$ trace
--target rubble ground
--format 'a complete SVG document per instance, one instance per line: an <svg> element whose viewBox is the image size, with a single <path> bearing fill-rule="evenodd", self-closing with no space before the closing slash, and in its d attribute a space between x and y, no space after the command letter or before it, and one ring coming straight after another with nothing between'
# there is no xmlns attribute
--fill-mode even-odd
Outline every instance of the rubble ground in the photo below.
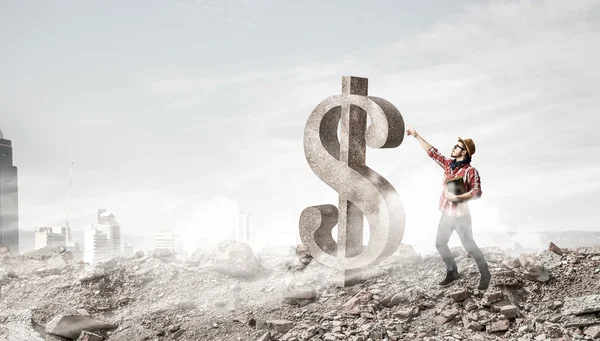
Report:
<svg viewBox="0 0 600 341"><path fill-rule="evenodd" d="M0 340L216 340L352 341L401 340L600 340L600 245L569 250L551 244L548 250L511 257L498 248L483 249L493 275L490 287L485 292L477 291L479 275L475 262L462 248L452 248L460 273L460 279L444 289L436 284L446 272L439 255L421 257L408 245L403 245L394 256L363 271L363 281L349 287L335 286L336 272L314 261L302 246L280 250L263 250L256 256L246 244L228 241L207 252L198 251L186 259L163 249L115 259L93 265L75 261L61 250L45 250L45 254L4 255L0 264ZM95 327L79 328L77 323L88 324Z"/></svg>

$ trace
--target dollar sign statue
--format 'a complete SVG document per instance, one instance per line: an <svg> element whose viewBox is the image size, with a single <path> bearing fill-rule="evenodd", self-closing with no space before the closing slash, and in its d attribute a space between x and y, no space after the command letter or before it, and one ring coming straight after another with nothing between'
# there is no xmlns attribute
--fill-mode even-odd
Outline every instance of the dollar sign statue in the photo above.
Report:
<svg viewBox="0 0 600 341"><path fill-rule="evenodd" d="M404 233L405 221L404 207L397 192L388 181L365 164L366 145L375 148L395 148L402 143L404 135L404 121L399 111L389 102L380 98L367 96L369 79L346 76L342 77L342 94L327 98L314 109L305 126L304 139L305 156L311 168L316 175L339 194L339 209L330 204L307 207L302 212L300 218L300 238L316 261L341 271L337 285L346 286L361 280L361 268L374 264L391 255L400 245ZM363 247L363 214L367 219L370 229L369 243ZM337 223L338 229L337 243L332 236L332 230ZM372 121L367 128L367 115ZM337 131L341 119L340 138Z"/></svg>

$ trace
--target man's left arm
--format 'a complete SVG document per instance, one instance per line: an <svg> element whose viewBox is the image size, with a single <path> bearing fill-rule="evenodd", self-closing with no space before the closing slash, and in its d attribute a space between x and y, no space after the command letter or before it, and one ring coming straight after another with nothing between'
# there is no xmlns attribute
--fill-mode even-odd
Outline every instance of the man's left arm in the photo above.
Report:
<svg viewBox="0 0 600 341"><path fill-rule="evenodd" d="M467 170L467 182L469 185L470 191L455 197L459 200L462 201L474 200L480 198L482 194L480 178L478 172L475 168L471 168Z"/></svg>

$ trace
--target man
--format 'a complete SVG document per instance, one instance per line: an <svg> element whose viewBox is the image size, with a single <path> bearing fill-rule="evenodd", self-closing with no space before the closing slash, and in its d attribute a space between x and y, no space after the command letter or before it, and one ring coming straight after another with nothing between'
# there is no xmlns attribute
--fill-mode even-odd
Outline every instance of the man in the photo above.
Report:
<svg viewBox="0 0 600 341"><path fill-rule="evenodd" d="M408 127L407 134L415 137L423 148L432 159L444 169L444 177L443 190L440 198L439 209L442 212L438 227L436 239L436 247L446 265L447 271L446 278L438 284L445 287L457 279L459 275L456 263L447 244L453 231L456 231L466 251L473 256L477 264L480 274L479 290L486 290L491 280L491 275L485 257L473 239L470 211L468 205L469 200L477 199L482 196L480 178L477 170L470 165L471 158L475 152L475 143L470 139L464 139L458 138L458 142L451 151L451 159L445 157L435 148L423 139L412 127ZM452 194L447 189L445 181L461 177L464 181L466 193L458 195Z"/></svg>

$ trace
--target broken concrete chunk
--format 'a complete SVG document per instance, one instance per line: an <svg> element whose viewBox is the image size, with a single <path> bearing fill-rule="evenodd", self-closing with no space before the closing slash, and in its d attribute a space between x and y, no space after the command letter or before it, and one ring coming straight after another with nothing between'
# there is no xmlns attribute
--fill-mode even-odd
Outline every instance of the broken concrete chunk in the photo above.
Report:
<svg viewBox="0 0 600 341"><path fill-rule="evenodd" d="M529 269L532 265L536 263L534 258L530 255L525 253L522 253L519 257L518 259L521 266L522 267L525 269Z"/></svg>
<svg viewBox="0 0 600 341"><path fill-rule="evenodd" d="M89 266L84 269L84 270L79 277L78 280L82 282L87 281L89 281L101 278L105 276L106 276L106 271L101 267L93 266Z"/></svg>
<svg viewBox="0 0 600 341"><path fill-rule="evenodd" d="M450 321L460 313L457 309L453 308L454 309L448 309L443 311L440 315L435 317L435 321L439 323L439 324L443 324L448 322Z"/></svg>
<svg viewBox="0 0 600 341"><path fill-rule="evenodd" d="M544 266L546 268L550 270L555 268L561 265L562 263L562 257L553 252L546 250L545 250L537 254L537 256L540 264Z"/></svg>
<svg viewBox="0 0 600 341"><path fill-rule="evenodd" d="M284 291L283 298L285 300L291 301L296 300L312 300L316 298L316 293L314 289L292 289L285 292Z"/></svg>
<svg viewBox="0 0 600 341"><path fill-rule="evenodd" d="M185 332L185 330L183 329L179 329L178 331L174 333L171 337L173 339L177 339L182 336Z"/></svg>
<svg viewBox="0 0 600 341"><path fill-rule="evenodd" d="M506 300L501 300L503 301L496 302L492 304L491 303L490 310L493 312L501 312L502 308L512 306L512 304L510 301Z"/></svg>
<svg viewBox="0 0 600 341"><path fill-rule="evenodd" d="M540 282L545 282L549 280L550 278L550 274L548 270L543 265L539 264L535 264L531 266L526 270L528 271L523 274L523 278L528 280Z"/></svg>
<svg viewBox="0 0 600 341"><path fill-rule="evenodd" d="M587 314L576 316L571 315L565 316L561 319L564 326L567 327L584 327L596 324L600 324L600 317L596 317L594 313L590 314Z"/></svg>
<svg viewBox="0 0 600 341"><path fill-rule="evenodd" d="M257 340L255 341L269 341L270 339L270 332L267 332L259 336Z"/></svg>
<svg viewBox="0 0 600 341"><path fill-rule="evenodd" d="M596 324L589 327L584 330L584 335L587 335L593 338L600 338L600 324Z"/></svg>
<svg viewBox="0 0 600 341"><path fill-rule="evenodd" d="M409 308L405 308L407 309L401 309L395 312L394 315L396 317L400 319L407 320L411 319L413 316L413 309Z"/></svg>
<svg viewBox="0 0 600 341"><path fill-rule="evenodd" d="M562 308L562 315L577 315L596 312L600 311L600 294L595 295L590 295L579 297L572 297L566 298Z"/></svg>
<svg viewBox="0 0 600 341"><path fill-rule="evenodd" d="M472 298L468 298L462 302L463 305L466 311L469 312L478 309L478 307L474 300Z"/></svg>
<svg viewBox="0 0 600 341"><path fill-rule="evenodd" d="M465 300L470 297L470 294L467 288L461 288L463 289L458 289L450 293L450 297L456 302L461 302Z"/></svg>
<svg viewBox="0 0 600 341"><path fill-rule="evenodd" d="M487 292L484 294L483 301L482 300L483 305L488 306L492 304L493 303L500 301L504 298L504 295L502 291L493 291L491 292Z"/></svg>
<svg viewBox="0 0 600 341"><path fill-rule="evenodd" d="M507 320L498 320L500 321L493 322L490 327L489 330L491 332L500 332L507 331L509 328L509 321Z"/></svg>
<svg viewBox="0 0 600 341"><path fill-rule="evenodd" d="M512 305L506 305L500 308L500 313L506 317L508 319L512 319L518 317L518 308L515 306L511 304Z"/></svg>
<svg viewBox="0 0 600 341"><path fill-rule="evenodd" d="M562 256L563 254L562 250L556 245L552 242L550 242L549 248L548 250L556 254L557 255Z"/></svg>
<svg viewBox="0 0 600 341"><path fill-rule="evenodd" d="M281 333L286 333L291 329L292 329L294 324L292 321L284 320L269 320L268 319L267 324L269 328Z"/></svg>
<svg viewBox="0 0 600 341"><path fill-rule="evenodd" d="M475 321L472 321L468 319L465 317L463 317L463 327L466 329L473 331L482 331L484 328L484 326Z"/></svg>
<svg viewBox="0 0 600 341"><path fill-rule="evenodd" d="M260 271L260 264L249 245L246 243L237 242L230 240L228 240L217 245L215 249L210 251L212 255L210 260L212 263L211 270L223 273L235 277L253 277Z"/></svg>
<svg viewBox="0 0 600 341"><path fill-rule="evenodd" d="M80 336L82 331L106 330L115 329L119 327L113 324L100 321L88 317L77 315L58 315L46 324L46 332L52 334L71 339L76 339Z"/></svg>
<svg viewBox="0 0 600 341"><path fill-rule="evenodd" d="M86 331L82 331L77 341L103 341L104 339L104 337L100 335L90 332Z"/></svg>

